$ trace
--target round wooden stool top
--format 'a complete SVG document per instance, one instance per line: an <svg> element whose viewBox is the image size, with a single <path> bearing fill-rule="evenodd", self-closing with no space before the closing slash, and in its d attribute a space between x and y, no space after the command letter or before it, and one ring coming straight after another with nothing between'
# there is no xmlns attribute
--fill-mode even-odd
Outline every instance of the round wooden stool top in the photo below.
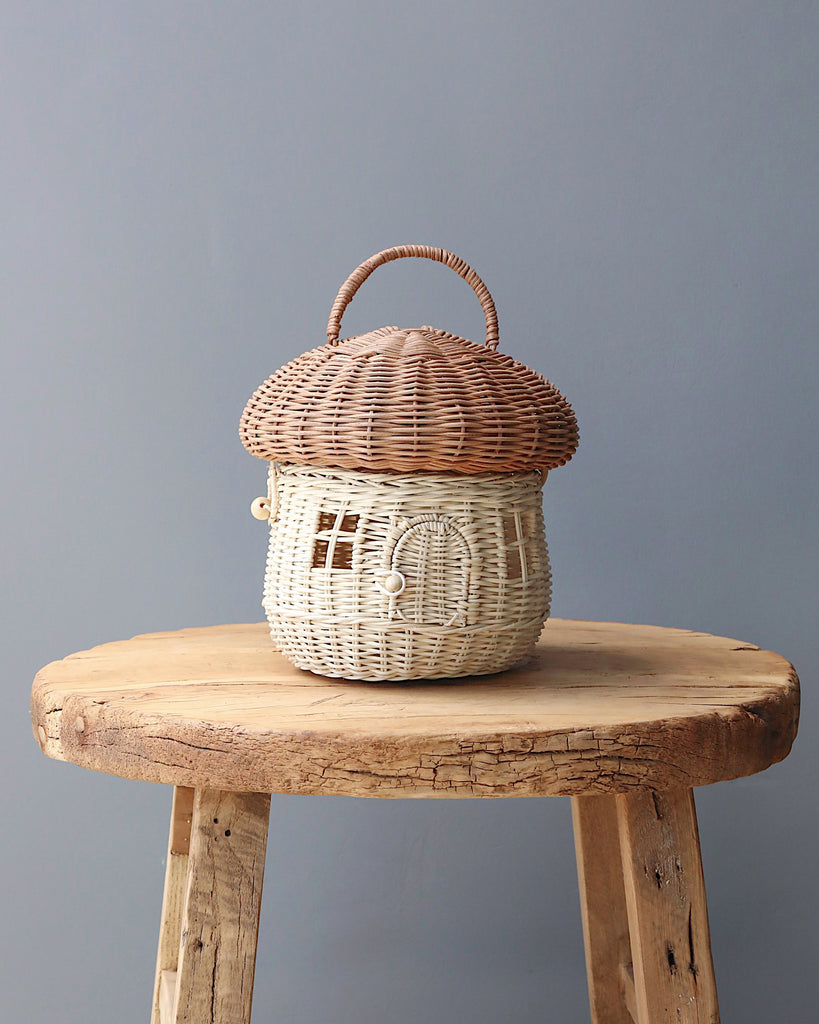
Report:
<svg viewBox="0 0 819 1024"><path fill-rule="evenodd" d="M34 732L47 756L128 778L230 791L393 797L575 796L702 785L761 771L788 755L798 725L798 680L792 666L780 656L736 640L676 629L551 619L529 661L503 674L438 681L374 683L328 679L295 668L273 648L265 624L227 625L145 635L80 652L44 667L34 681L31 706Z"/></svg>

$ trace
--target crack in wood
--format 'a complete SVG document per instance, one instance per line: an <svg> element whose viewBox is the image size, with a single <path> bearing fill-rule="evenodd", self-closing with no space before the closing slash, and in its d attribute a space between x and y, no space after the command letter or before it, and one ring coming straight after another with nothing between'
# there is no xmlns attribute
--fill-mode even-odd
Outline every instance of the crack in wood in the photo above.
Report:
<svg viewBox="0 0 819 1024"><path fill-rule="evenodd" d="M797 724L798 682L791 666L772 652L749 650L745 642L702 635L693 647L687 634L660 628L552 621L547 640L530 663L493 679L462 680L445 686L430 684L382 685L315 679L288 667L270 648L266 632L258 626L224 626L153 635L96 648L91 671L86 656L52 663L39 673L32 692L33 731L46 722L46 754L126 777L188 785L211 784L234 790L361 795L475 796L574 795L699 785L758 772L788 754ZM68 724L82 716L86 732L61 729L63 713Z"/></svg>

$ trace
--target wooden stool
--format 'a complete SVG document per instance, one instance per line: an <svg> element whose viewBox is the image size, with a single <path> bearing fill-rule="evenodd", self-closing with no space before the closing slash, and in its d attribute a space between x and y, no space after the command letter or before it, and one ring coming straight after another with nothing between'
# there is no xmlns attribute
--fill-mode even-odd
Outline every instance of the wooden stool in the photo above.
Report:
<svg viewBox="0 0 819 1024"><path fill-rule="evenodd" d="M798 724L798 680L787 660L737 640L659 627L551 620L532 659L501 675L418 683L364 683L326 679L295 669L271 647L265 624L221 626L147 635L94 648L49 665L38 674L32 690L33 729L46 755L105 773L175 785L151 1024L245 1024L249 1021L271 792L386 797L478 797L571 796L593 1024L715 1024L719 1019L692 787L759 772L788 755Z"/></svg>

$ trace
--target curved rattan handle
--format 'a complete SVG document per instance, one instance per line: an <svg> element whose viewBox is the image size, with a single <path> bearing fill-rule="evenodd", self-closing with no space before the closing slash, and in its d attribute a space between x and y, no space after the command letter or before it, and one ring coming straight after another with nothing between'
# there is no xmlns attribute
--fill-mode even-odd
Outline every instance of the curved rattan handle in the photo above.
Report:
<svg viewBox="0 0 819 1024"><path fill-rule="evenodd" d="M498 321L494 303L487 287L477 273L461 258L443 249L424 245L405 245L390 248L375 254L363 263L349 276L340 289L332 307L327 328L328 343L335 346L338 342L341 320L345 310L361 285L376 268L391 261L405 257L427 258L444 263L461 276L474 289L483 309L486 322L486 346L494 350L498 344Z"/></svg>

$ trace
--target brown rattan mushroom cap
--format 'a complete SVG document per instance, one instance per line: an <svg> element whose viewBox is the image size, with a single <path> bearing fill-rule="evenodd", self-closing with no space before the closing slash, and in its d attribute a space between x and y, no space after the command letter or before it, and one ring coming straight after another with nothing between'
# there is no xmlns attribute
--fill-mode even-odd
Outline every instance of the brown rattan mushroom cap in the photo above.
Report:
<svg viewBox="0 0 819 1024"><path fill-rule="evenodd" d="M548 380L508 355L431 327L410 330L386 327L369 333L313 349L279 369L252 395L241 418L240 433L244 446L256 457L285 463L404 473L426 471L468 474L552 469L570 460L579 442L576 418L568 402Z"/></svg>

